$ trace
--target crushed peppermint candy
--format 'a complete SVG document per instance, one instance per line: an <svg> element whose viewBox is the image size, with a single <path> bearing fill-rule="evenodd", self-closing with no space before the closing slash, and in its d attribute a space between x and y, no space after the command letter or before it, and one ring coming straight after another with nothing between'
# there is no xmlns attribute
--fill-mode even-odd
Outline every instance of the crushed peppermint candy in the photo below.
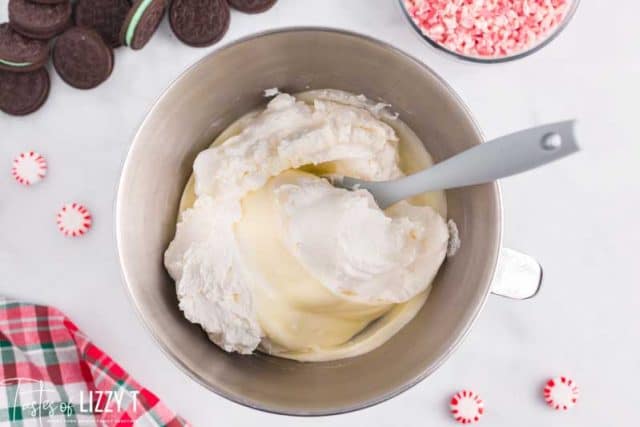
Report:
<svg viewBox="0 0 640 427"><path fill-rule="evenodd" d="M509 57L529 50L544 41L560 26L570 9L572 0L403 0L408 14L426 37L448 50L467 57L490 59Z"/></svg>

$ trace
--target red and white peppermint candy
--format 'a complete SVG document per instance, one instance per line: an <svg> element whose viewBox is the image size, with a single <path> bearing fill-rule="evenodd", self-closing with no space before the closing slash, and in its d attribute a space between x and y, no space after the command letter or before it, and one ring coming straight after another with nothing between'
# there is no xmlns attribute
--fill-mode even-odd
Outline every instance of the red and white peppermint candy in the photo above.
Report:
<svg viewBox="0 0 640 427"><path fill-rule="evenodd" d="M462 390L454 395L451 399L450 406L451 413L456 421L463 424L467 424L477 422L484 413L484 402L480 399L479 395L472 391L468 390Z"/></svg>
<svg viewBox="0 0 640 427"><path fill-rule="evenodd" d="M403 0L407 12L423 34L439 45L465 56L492 58L507 57L530 49L545 40L561 26L571 9L572 0L517 0L480 0L470 1L432 0Z"/></svg>
<svg viewBox="0 0 640 427"><path fill-rule="evenodd" d="M579 388L573 380L565 376L561 376L549 380L544 387L543 394L544 398L548 405L557 410L567 410L573 407L577 402L579 395Z"/></svg>
<svg viewBox="0 0 640 427"><path fill-rule="evenodd" d="M39 182L46 176L47 170L47 163L44 157L33 151L20 153L13 161L13 166L10 172L18 183L28 186Z"/></svg>
<svg viewBox="0 0 640 427"><path fill-rule="evenodd" d="M89 230L92 224L92 218L90 213L86 207L81 204L74 202L63 206L57 215L57 224L60 232L66 236L75 237L83 235Z"/></svg>

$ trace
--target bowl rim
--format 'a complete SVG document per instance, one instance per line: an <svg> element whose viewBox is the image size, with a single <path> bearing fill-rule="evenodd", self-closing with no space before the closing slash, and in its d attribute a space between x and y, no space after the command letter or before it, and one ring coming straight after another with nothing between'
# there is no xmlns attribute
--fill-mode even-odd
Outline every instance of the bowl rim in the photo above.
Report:
<svg viewBox="0 0 640 427"><path fill-rule="evenodd" d="M384 402L412 388L440 368L445 361L452 355L466 337L486 303L491 290L491 282L494 278L500 252L503 245L503 207L501 191L498 181L491 183L495 197L497 238L495 246L492 250L493 260L490 270L489 283L484 293L458 335L451 343L446 351L426 369L404 384L384 394L360 404L330 409L308 411L275 409L217 388L188 367L169 347L163 340L146 317L140 303L135 297L130 286L123 255L122 240L121 210L123 205L123 189L128 171L131 167L131 155L141 134L156 108L180 82L212 56L246 42L267 36L290 33L303 32L334 33L370 42L399 54L426 71L446 89L448 93L465 114L481 143L486 142L486 138L468 107L454 89L437 73L430 67L412 55L389 43L364 34L342 29L323 26L291 26L248 34L209 52L189 66L176 77L169 84L154 101L137 128L122 162L113 206L114 218L113 236L120 270L121 282L138 318L165 356L187 376L205 389L230 401L249 408L272 414L301 417L315 417L345 414L365 409Z"/></svg>

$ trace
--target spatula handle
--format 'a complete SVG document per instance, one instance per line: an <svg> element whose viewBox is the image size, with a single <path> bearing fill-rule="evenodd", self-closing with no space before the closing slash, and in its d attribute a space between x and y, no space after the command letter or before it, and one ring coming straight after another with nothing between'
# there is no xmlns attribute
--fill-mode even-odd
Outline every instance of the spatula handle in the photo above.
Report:
<svg viewBox="0 0 640 427"><path fill-rule="evenodd" d="M490 182L526 171L559 159L579 150L574 134L574 121L565 121L531 128L510 134L476 146L436 164L428 169L392 182L376 183L367 183L366 188L371 184L376 187L371 189L382 208L399 201L424 192L454 188Z"/></svg>

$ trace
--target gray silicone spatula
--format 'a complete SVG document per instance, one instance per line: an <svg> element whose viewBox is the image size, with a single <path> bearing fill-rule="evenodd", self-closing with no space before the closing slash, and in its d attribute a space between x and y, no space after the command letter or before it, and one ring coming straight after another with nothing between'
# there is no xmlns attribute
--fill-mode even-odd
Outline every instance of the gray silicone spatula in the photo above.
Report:
<svg viewBox="0 0 640 427"><path fill-rule="evenodd" d="M426 192L468 186L490 182L529 170L562 158L579 150L574 134L574 121L565 121L531 128L504 136L476 146L451 157L420 172L397 180L376 182L359 180L349 177L335 180L334 185L348 189L362 188L371 192L378 204L383 209L401 200Z"/></svg>

